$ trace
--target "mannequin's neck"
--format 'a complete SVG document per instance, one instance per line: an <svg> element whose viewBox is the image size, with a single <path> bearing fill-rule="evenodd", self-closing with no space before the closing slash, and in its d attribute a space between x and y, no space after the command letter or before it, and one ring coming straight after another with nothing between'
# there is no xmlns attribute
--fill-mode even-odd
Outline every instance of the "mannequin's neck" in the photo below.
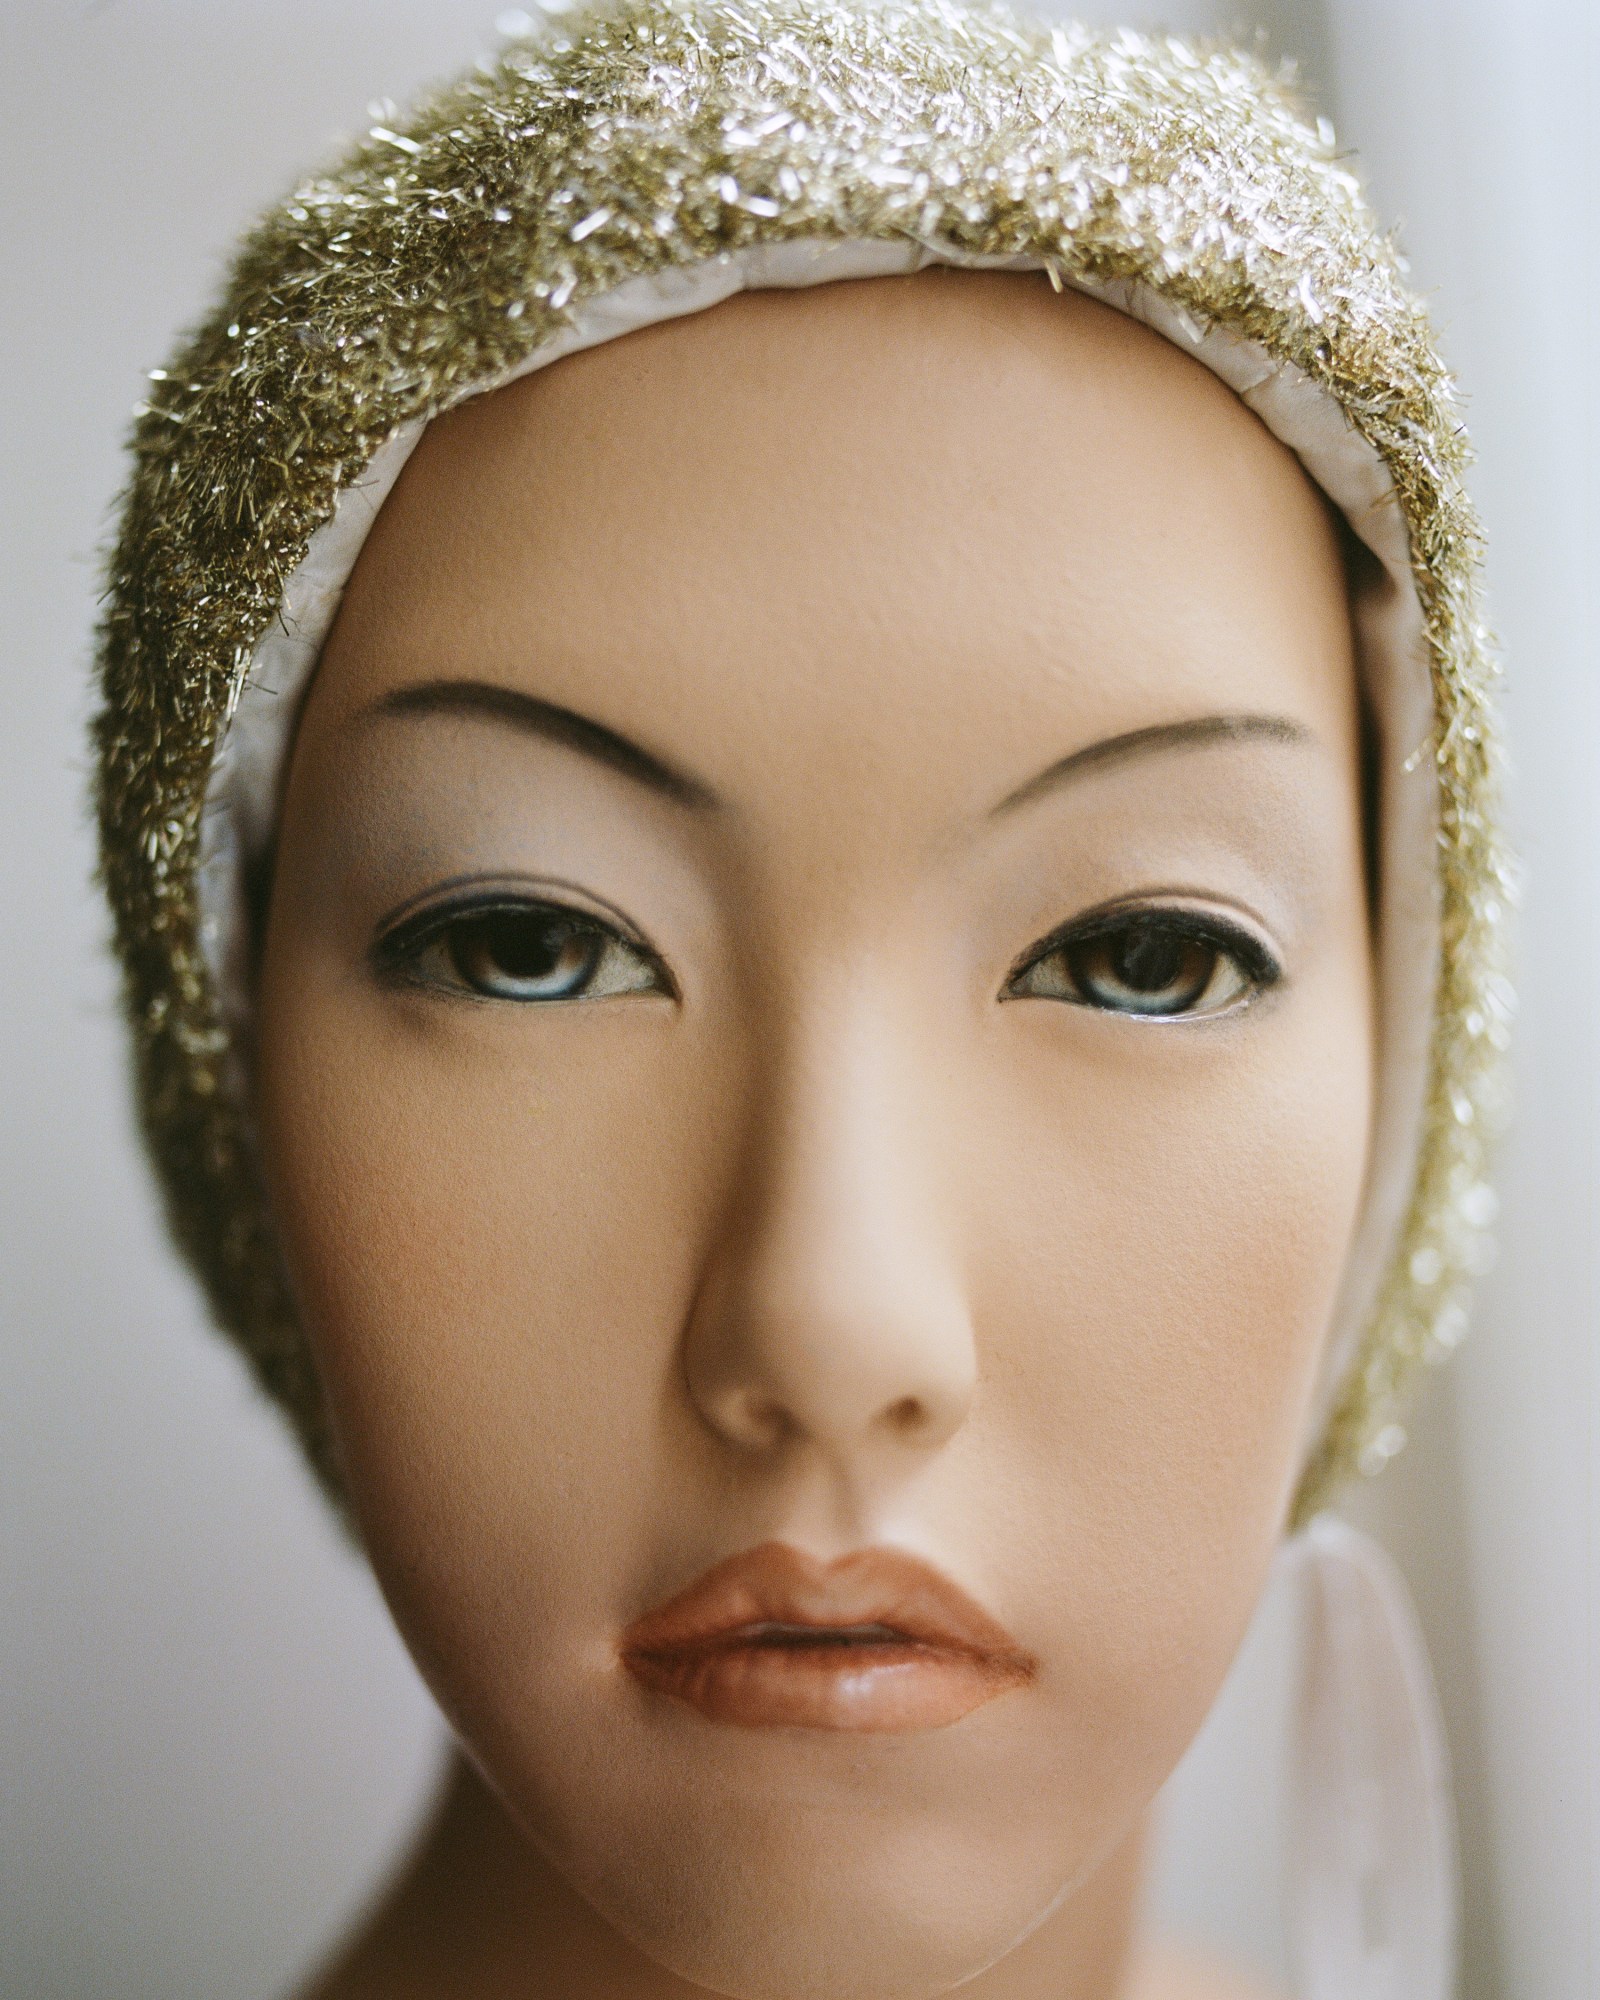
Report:
<svg viewBox="0 0 1600 2000"><path fill-rule="evenodd" d="M711 2000L705 1989L689 1984L645 1958L600 1919L528 1844L469 1765L456 1761L437 1812L409 1866L344 1956L305 1996L305 2000L570 2000ZM964 2000L1144 2000L1158 1997L1130 1967L1141 1868L1142 1829L1013 1953L960 1988Z"/></svg>

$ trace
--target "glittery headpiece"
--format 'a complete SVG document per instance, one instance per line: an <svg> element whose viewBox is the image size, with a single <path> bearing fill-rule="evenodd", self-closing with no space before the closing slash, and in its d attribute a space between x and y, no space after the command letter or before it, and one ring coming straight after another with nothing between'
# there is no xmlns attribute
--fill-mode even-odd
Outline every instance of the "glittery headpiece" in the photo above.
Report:
<svg viewBox="0 0 1600 2000"><path fill-rule="evenodd" d="M1399 1445L1401 1396L1418 1362L1454 1343L1491 1209L1482 1156L1509 1002L1497 965L1504 874L1495 828L1488 655L1475 601L1476 527L1460 483L1465 442L1426 322L1332 141L1252 59L1171 41L1020 23L1005 12L912 0L871 7L820 0L634 0L530 37L403 119L374 127L337 168L300 186L245 240L220 304L152 386L133 435L136 464L113 562L101 650L100 820L146 1128L176 1233L220 1317L331 1476L317 1380L296 1320L258 1173L242 1086L244 875L268 845L293 714L367 527L427 420L453 403L633 327L706 307L742 287L808 284L943 263L1038 269L1143 320L1220 374L1293 450L1379 560L1387 581L1357 605L1358 652L1379 739L1380 1067L1376 1162L1334 1343L1328 1394L1298 1500L1304 1518L1352 1466L1375 1467Z"/></svg>

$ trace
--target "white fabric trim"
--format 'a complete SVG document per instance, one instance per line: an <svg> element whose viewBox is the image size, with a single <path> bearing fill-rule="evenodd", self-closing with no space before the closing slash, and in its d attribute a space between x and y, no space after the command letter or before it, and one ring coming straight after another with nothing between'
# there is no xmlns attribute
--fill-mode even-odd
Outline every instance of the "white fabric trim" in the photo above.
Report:
<svg viewBox="0 0 1600 2000"><path fill-rule="evenodd" d="M1382 565L1389 587L1355 612L1359 664L1380 737L1379 1057L1372 1165L1306 1447L1316 1438L1371 1312L1412 1188L1420 1132L1437 962L1436 782L1431 755L1434 707L1406 527L1387 469L1332 396L1295 368L1222 327L1199 325L1147 285L1076 286L1152 328L1213 370L1295 454ZM280 616L260 641L213 765L205 803L198 888L201 942L237 1047L249 1018L245 869L270 839L294 717L367 533L423 432L422 419L398 428L346 490L286 585ZM930 265L1035 270L1036 258L974 258L933 245L816 240L760 246L631 280L574 310L570 327L514 369L475 385L456 400L490 391L569 355L663 321L704 310L743 290L786 288L913 271Z"/></svg>

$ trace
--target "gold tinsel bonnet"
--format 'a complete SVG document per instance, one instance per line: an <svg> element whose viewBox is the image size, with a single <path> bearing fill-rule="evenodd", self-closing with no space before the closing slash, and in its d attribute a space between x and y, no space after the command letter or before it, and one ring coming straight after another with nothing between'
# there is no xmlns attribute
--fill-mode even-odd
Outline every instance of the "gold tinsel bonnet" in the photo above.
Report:
<svg viewBox="0 0 1600 2000"><path fill-rule="evenodd" d="M248 1020L230 1000L206 888L224 747L285 616L285 593L380 450L444 408L533 364L625 285L670 284L710 265L752 267L806 245L1036 267L1150 320L1235 381L1314 399L1372 464L1400 530L1398 557L1426 720L1416 741L1386 746L1396 781L1420 768L1429 789L1426 979L1398 1200L1300 1488L1302 1517L1352 1468L1374 1469L1398 1447L1404 1393L1418 1364L1455 1344L1492 1211L1483 1158L1509 1009L1498 947L1506 896L1496 823L1489 657L1476 600L1477 528L1463 489L1464 433L1427 324L1330 133L1250 57L1165 39L1028 24L1003 11L914 0L869 7L810 0L633 0L528 36L406 116L375 125L338 166L298 187L246 237L217 307L152 383L140 411L101 637L98 794L103 864L125 976L143 1122L176 1235L215 1308L334 1486L316 1376L288 1293L252 1147L240 1057Z"/></svg>

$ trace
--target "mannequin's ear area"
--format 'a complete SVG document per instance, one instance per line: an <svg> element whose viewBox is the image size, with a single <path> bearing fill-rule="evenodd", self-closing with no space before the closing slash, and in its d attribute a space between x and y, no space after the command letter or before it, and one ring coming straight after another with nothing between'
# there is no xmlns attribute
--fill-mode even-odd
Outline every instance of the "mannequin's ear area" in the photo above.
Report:
<svg viewBox="0 0 1600 2000"><path fill-rule="evenodd" d="M1381 815L1381 731L1369 691L1358 672L1357 686L1363 867L1371 937L1376 943L1380 918L1382 820ZM1353 631L1358 633L1362 623L1361 608L1392 596L1396 586L1378 558L1357 535L1342 512L1330 501L1324 500L1339 544Z"/></svg>
<svg viewBox="0 0 1600 2000"><path fill-rule="evenodd" d="M1369 922L1369 934L1375 949L1380 927L1382 870L1381 861L1382 822L1381 801L1381 740L1376 713L1365 687L1358 688L1360 736L1359 740L1363 874Z"/></svg>
<svg viewBox="0 0 1600 2000"><path fill-rule="evenodd" d="M258 853L251 856L241 872L242 911L245 933L245 973L252 1001L258 992L265 948L267 924L276 869L278 842L275 832L272 838Z"/></svg>
<svg viewBox="0 0 1600 2000"><path fill-rule="evenodd" d="M1343 512L1324 496L1323 503L1333 527L1339 548L1352 617L1366 607L1385 603L1395 595L1396 585L1380 560L1354 530Z"/></svg>
<svg viewBox="0 0 1600 2000"><path fill-rule="evenodd" d="M248 1141L249 1172L256 1186L255 1217L265 1241L260 1247L267 1270L258 1307L275 1333L264 1358L258 1353L255 1364L271 1395L293 1415L295 1426L324 1497L356 1547L362 1547L361 1531L349 1504L348 1485L315 1355L303 1332L303 1322L283 1255L267 1192L260 1119L261 1072L260 999L268 921L278 856L276 829L269 841L246 861L240 871L244 1005L234 1010L230 1034Z"/></svg>
<svg viewBox="0 0 1600 2000"><path fill-rule="evenodd" d="M229 1028L235 1074L247 1123L259 1142L261 1062L260 1005L269 912L276 867L278 842L275 834L264 848L248 857L238 875L240 945L236 962L244 991L231 995Z"/></svg>
<svg viewBox="0 0 1600 2000"><path fill-rule="evenodd" d="M241 915L244 929L243 966L246 992L250 1001L248 1043L240 1048L249 1073L253 1076L255 1003L259 994L270 909L277 868L281 827L293 761L312 686L323 670L320 656L293 697L293 713L277 767L270 832L261 846L247 856L240 870Z"/></svg>

